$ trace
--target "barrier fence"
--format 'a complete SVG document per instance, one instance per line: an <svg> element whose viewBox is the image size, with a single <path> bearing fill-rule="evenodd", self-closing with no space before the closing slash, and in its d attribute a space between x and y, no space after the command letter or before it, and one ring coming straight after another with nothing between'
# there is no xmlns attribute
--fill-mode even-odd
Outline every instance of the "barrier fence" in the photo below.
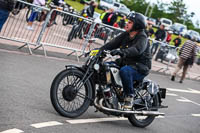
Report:
<svg viewBox="0 0 200 133"><path fill-rule="evenodd" d="M30 52L32 55L32 51L29 45L35 46L34 51L41 47L43 48L46 57L46 53L45 46L49 46L54 47L66 49L72 51L68 55L75 53L79 61L78 52L83 53L91 49L99 47L119 33L124 31L107 25L96 23L94 19L89 19L83 17L77 13L64 12L62 8L70 8L68 7L57 7L49 5L49 8L39 6L22 1L18 0L18 6L23 7L17 15L10 15L7 21L0 34L0 38L20 42L25 44L18 49L28 46ZM31 13L33 9L37 9L38 15L36 19L33 23L33 29L27 29L27 23Z"/></svg>

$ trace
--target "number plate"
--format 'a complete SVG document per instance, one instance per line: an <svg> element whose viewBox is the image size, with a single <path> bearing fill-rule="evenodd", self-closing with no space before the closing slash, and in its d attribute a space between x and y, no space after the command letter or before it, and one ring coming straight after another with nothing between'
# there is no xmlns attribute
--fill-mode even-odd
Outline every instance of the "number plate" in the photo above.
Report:
<svg viewBox="0 0 200 133"><path fill-rule="evenodd" d="M98 54L99 50L93 50L90 52L90 56L96 56Z"/></svg>

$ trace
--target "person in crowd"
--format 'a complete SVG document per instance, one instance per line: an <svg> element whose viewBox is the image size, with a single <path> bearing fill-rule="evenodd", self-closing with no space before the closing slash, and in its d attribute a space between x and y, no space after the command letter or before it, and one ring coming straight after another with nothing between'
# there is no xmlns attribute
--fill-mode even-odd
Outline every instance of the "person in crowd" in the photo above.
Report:
<svg viewBox="0 0 200 133"><path fill-rule="evenodd" d="M102 21L103 23L108 25L113 26L113 24L117 21L117 17L118 17L116 12L113 11L115 10L111 8L104 16Z"/></svg>
<svg viewBox="0 0 200 133"><path fill-rule="evenodd" d="M30 30L34 30L32 26L34 21L36 18L38 14L39 9L40 10L38 7L33 7L33 10L29 18L28 23L27 29ZM34 0L33 3L34 4L40 6L44 6L45 4L45 0Z"/></svg>
<svg viewBox="0 0 200 133"><path fill-rule="evenodd" d="M164 25L160 25L160 28L156 31L155 36L155 40L158 41L162 42L165 41L166 35L165 28L164 30L165 26ZM157 51L158 47L160 43L158 42L156 42L152 44L151 52L153 56Z"/></svg>
<svg viewBox="0 0 200 133"><path fill-rule="evenodd" d="M179 52L181 53L179 53L179 57L180 57L177 65L174 72L173 73L171 77L171 80L174 81L175 81L176 74L181 70L182 67L183 69L183 70L181 78L179 82L182 83L183 83L183 81L186 75L188 67L190 66L190 68L193 64L195 59L196 53L196 48L197 46L195 42L194 43L194 39L190 40L188 40L184 43Z"/></svg>
<svg viewBox="0 0 200 133"><path fill-rule="evenodd" d="M126 16L123 16L118 23L119 27L123 29L125 26L126 22L125 19L126 21Z"/></svg>
<svg viewBox="0 0 200 133"><path fill-rule="evenodd" d="M125 103L124 108L128 110L132 108L133 102L133 98L135 94L133 86L133 82L137 80L141 80L146 76L147 76L151 68L151 59L150 46L148 42L147 36L145 32L146 24L145 18L142 14L133 12L132 12L127 17L128 21L125 27L125 32L122 33L100 48L100 50L111 50L111 55L120 55L121 58L117 60L119 66L121 67L120 72L120 77L121 77L125 95Z"/></svg>
<svg viewBox="0 0 200 133"><path fill-rule="evenodd" d="M154 33L154 31L151 24L147 24L147 27L146 32L148 37L152 37L152 36Z"/></svg>
<svg viewBox="0 0 200 133"><path fill-rule="evenodd" d="M181 43L181 35L179 33L178 37L173 40L174 44L174 45L177 49L180 45Z"/></svg>
<svg viewBox="0 0 200 133"><path fill-rule="evenodd" d="M156 25L159 26L161 25L160 18L157 18L156 21Z"/></svg>
<svg viewBox="0 0 200 133"><path fill-rule="evenodd" d="M10 13L13 9L16 1L14 0L0 0L0 33L1 31L3 26L8 18Z"/></svg>
<svg viewBox="0 0 200 133"><path fill-rule="evenodd" d="M166 43L168 43L169 44L172 38L172 36L173 32L170 30L168 31L167 32Z"/></svg>
<svg viewBox="0 0 200 133"><path fill-rule="evenodd" d="M87 10L87 13L88 17L93 18L94 13L96 6L97 8L97 3L95 1L91 1L89 4L89 7L85 10Z"/></svg>

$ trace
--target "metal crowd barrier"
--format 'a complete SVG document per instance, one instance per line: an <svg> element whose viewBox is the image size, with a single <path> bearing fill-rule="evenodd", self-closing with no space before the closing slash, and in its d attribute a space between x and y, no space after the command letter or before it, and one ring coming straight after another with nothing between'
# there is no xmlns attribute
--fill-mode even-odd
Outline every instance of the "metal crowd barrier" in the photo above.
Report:
<svg viewBox="0 0 200 133"><path fill-rule="evenodd" d="M79 61L78 52L84 53L92 49L100 47L106 42L110 40L119 33L123 31L117 28L100 23L96 23L93 19L88 19L83 17L76 13L65 12L61 9L55 8L55 7L50 9L48 8L42 7L19 0L18 1L18 6L25 7L16 15L10 15L0 34L0 38L14 41L24 43L24 45L18 48L20 49L26 46L28 46L30 54L32 54L32 49L31 51L30 45L35 46L34 51L41 47L43 48L45 56L47 55L46 53L45 46L49 46L54 47L65 49L72 51L68 55L75 53ZM31 13L31 9L37 7L40 11L38 16L46 16L44 21L33 21L33 30L27 29L27 21ZM70 40L70 35L72 37Z"/></svg>
<svg viewBox="0 0 200 133"><path fill-rule="evenodd" d="M37 39L39 36L40 30L41 32L42 26L41 28L42 23L37 21L33 23L34 31L28 30L27 27L28 11L31 10L31 7L36 7L41 9L42 10L49 11L49 9L35 5L22 1L19 0L17 5L23 7L18 14L13 15L11 12L10 15L8 19L4 25L2 30L0 33L0 38L14 41L22 43L26 43L24 44L27 45L31 54L32 54L32 52L29 46L29 44L32 45L36 45L39 43Z"/></svg>

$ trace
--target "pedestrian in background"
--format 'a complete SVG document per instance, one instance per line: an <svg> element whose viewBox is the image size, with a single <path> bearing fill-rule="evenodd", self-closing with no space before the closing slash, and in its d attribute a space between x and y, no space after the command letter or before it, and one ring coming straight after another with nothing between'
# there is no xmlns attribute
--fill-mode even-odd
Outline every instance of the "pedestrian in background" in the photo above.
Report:
<svg viewBox="0 0 200 133"><path fill-rule="evenodd" d="M8 18L10 12L14 9L15 1L16 0L0 0L0 33L1 31L1 30L4 24Z"/></svg>
<svg viewBox="0 0 200 133"><path fill-rule="evenodd" d="M124 20L126 20L126 16L123 16L118 23L119 27L123 29L124 29L125 25L126 25L126 21Z"/></svg>
<svg viewBox="0 0 200 133"><path fill-rule="evenodd" d="M189 40L186 41L183 45L180 50L179 57L180 57L177 65L173 74L172 75L171 80L174 81L175 81L176 74L180 71L183 66L183 70L181 78L179 82L182 83L183 83L183 81L186 75L188 67L190 66L190 68L193 64L195 59L196 53L196 48L197 46L193 38L193 41Z"/></svg>
<svg viewBox="0 0 200 133"><path fill-rule="evenodd" d="M155 54L157 50L160 43L158 43L164 41L165 41L166 35L166 33L164 29L166 27L164 25L160 25L160 28L156 31L155 36L155 40L158 41L160 42L157 42L156 42L152 44L151 52L153 56Z"/></svg>
<svg viewBox="0 0 200 133"><path fill-rule="evenodd" d="M114 12L114 9L110 8L112 9L108 9L110 10L104 15L104 17L102 21L103 23L108 25L113 26L113 25L117 20L118 15L116 14L118 13Z"/></svg>
<svg viewBox="0 0 200 133"><path fill-rule="evenodd" d="M166 43L168 43L169 44L172 38L172 36L173 32L170 30L168 31L167 32Z"/></svg>
<svg viewBox="0 0 200 133"><path fill-rule="evenodd" d="M146 33L148 37L152 37L152 36L154 33L154 31L151 24L148 24L147 26Z"/></svg>
<svg viewBox="0 0 200 133"><path fill-rule="evenodd" d="M179 33L179 36L173 40L174 44L174 45L176 48L180 46L181 42L181 35Z"/></svg>
<svg viewBox="0 0 200 133"><path fill-rule="evenodd" d="M38 14L38 11L42 10L41 9L37 7L33 7L33 9L29 18L28 23L27 29L30 30L34 30L32 26L33 24L33 22L36 18ZM44 6L45 4L45 0L34 0L33 3L34 4L40 6Z"/></svg>

